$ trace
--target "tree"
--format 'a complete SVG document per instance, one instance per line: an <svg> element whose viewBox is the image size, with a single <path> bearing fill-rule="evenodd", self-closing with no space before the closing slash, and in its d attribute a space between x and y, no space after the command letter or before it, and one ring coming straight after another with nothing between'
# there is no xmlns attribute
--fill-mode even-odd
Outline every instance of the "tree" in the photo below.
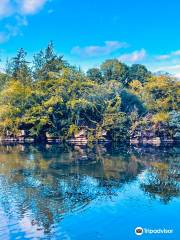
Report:
<svg viewBox="0 0 180 240"><path fill-rule="evenodd" d="M176 110L178 109L178 100L180 83L175 79L171 77L167 76L153 76L144 84L142 98L145 102L148 110L149 110L155 113L155 112L164 111L164 112Z"/></svg>
<svg viewBox="0 0 180 240"><path fill-rule="evenodd" d="M0 90L1 92L6 85L9 80L10 79L8 75L4 73L0 73Z"/></svg>
<svg viewBox="0 0 180 240"><path fill-rule="evenodd" d="M93 68L88 70L86 74L79 69L70 65L55 53L53 43L48 44L47 48L34 56L34 65L31 70L26 59L26 53L24 49L20 49L15 57L11 59L8 63L6 74L0 72L0 129L1 135L7 135L19 136L19 132L23 130L38 141L46 141L48 136L61 138L62 141L72 137L84 126L88 132L88 137L92 140L102 139L106 135L107 139L114 141L124 141L129 139L130 135L136 137L159 137L165 139L178 139L179 135L179 127L178 123L179 119L178 111L179 103L179 82L175 79L168 75L164 76L157 76L150 74L144 66L136 64L129 67L115 59L105 61L100 68Z"/></svg>
<svg viewBox="0 0 180 240"><path fill-rule="evenodd" d="M6 74L3 74L3 79L2 86L0 90L0 129L1 135L7 135L7 133L14 136L19 134L20 128L22 122L22 118L28 106L28 100L31 93L31 88L32 82L31 73L30 69L29 64L26 59L26 52L21 48L17 53L17 55L10 60L7 65Z"/></svg>
<svg viewBox="0 0 180 240"><path fill-rule="evenodd" d="M173 170L171 166L166 163L152 163L152 165L148 174L147 175L147 179L140 185L143 191L144 191L151 197L155 199L157 198L164 202L166 204L170 201L171 201L173 197L178 197L180 193L178 185L178 180L177 180L173 177L174 175L174 168Z"/></svg>
<svg viewBox="0 0 180 240"><path fill-rule="evenodd" d="M143 103L138 96L137 96L126 90L124 90L121 92L121 96L122 102L121 107L122 111L128 114L132 112L137 111L138 114L141 115L145 113L146 111L146 109Z"/></svg>
<svg viewBox="0 0 180 240"><path fill-rule="evenodd" d="M144 65L138 64L133 64L129 69L129 75L128 77L129 81L127 82L131 83L134 80L138 80L139 82L143 84L143 82L144 84L151 75L150 71L148 71L146 67Z"/></svg>
<svg viewBox="0 0 180 240"><path fill-rule="evenodd" d="M34 62L33 60L34 67L33 65L34 78L37 80L46 80L53 77L59 77L58 72L59 74L61 69L62 70L66 65L67 67L67 63L64 61L62 56L58 56L55 52L53 42L50 42L47 47L44 51L42 50L38 53L34 55Z"/></svg>
<svg viewBox="0 0 180 240"><path fill-rule="evenodd" d="M99 68L92 68L88 70L87 73L87 77L91 80L100 84L103 83L104 79L103 81L102 73Z"/></svg>
<svg viewBox="0 0 180 240"><path fill-rule="evenodd" d="M30 106L27 110L23 118L24 125L27 124L32 135L38 140L45 140L47 133L55 137L61 137L61 139L66 139L69 135L69 130L72 129L72 126L78 126L82 118L85 123L89 122L94 115L93 112L93 103L88 99L88 95L94 85L94 83L86 78L81 72L70 69L64 68L60 77L56 79L52 79L50 78L46 80L36 81L33 87L34 90L30 98L31 102Z"/></svg>
<svg viewBox="0 0 180 240"><path fill-rule="evenodd" d="M12 78L16 80L21 81L21 83L25 86L31 83L32 80L31 75L31 71L29 66L29 62L26 60L26 56L27 54L23 48L21 48L17 53L17 55L10 60L7 64L6 74L7 73Z"/></svg>
<svg viewBox="0 0 180 240"><path fill-rule="evenodd" d="M128 82L128 67L127 65L120 62L116 59L111 59L113 60L106 60L101 66L102 75L103 75L105 81L109 81L114 80L121 82L123 86L127 86Z"/></svg>
<svg viewBox="0 0 180 240"><path fill-rule="evenodd" d="M16 136L19 133L21 124L22 124L22 118L28 106L28 101L31 94L31 87L29 86L24 86L21 81L16 80L12 80L7 83L6 88L3 89L0 93L0 131L1 135L5 135L5 137L9 131L9 134Z"/></svg>

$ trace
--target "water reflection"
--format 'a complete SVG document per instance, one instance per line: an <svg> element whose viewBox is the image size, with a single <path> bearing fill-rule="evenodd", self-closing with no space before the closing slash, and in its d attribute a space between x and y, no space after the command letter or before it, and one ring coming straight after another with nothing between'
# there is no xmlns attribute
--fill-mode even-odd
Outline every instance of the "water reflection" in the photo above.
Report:
<svg viewBox="0 0 180 240"><path fill-rule="evenodd" d="M180 176L179 167L178 148L135 148L106 145L97 145L88 147L79 146L57 145L36 146L30 145L17 145L15 146L0 146L0 214L2 221L0 224L0 239L15 239L19 237L28 239L49 237L50 240L59 230L55 227L60 224L66 216L84 211L88 209L94 201L98 201L106 203L106 201L116 201L120 193L123 193L123 187L128 184L138 182L139 186L139 191L143 191L144 195L153 199L159 200L167 204L174 198L179 196L180 192L179 184Z"/></svg>
<svg viewBox="0 0 180 240"><path fill-rule="evenodd" d="M153 163L146 177L146 181L141 184L142 189L147 193L153 198L155 198L159 197L164 203L168 203L173 197L175 197L179 196L179 185L180 175L178 169L171 168L168 163L155 163L157 162Z"/></svg>

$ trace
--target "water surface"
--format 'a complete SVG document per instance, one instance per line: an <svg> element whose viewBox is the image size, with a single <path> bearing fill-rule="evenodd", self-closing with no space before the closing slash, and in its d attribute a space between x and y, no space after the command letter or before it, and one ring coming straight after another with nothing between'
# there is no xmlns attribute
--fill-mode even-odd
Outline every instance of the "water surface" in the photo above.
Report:
<svg viewBox="0 0 180 240"><path fill-rule="evenodd" d="M35 146L15 145L17 146L0 146L0 240L29 239L87 240L114 240L119 239L126 240L141 239L176 240L180 239L179 223L180 219L180 190L179 186L180 176L179 147L144 148L126 147L106 145L96 145L90 147L57 145ZM139 226L144 228L155 229L161 228L173 229L173 234L159 235L149 235L135 236L134 229Z"/></svg>

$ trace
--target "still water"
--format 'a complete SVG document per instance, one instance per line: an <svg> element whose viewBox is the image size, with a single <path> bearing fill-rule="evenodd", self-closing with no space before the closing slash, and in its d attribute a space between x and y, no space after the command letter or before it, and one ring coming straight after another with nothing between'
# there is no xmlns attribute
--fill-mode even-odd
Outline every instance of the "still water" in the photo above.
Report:
<svg viewBox="0 0 180 240"><path fill-rule="evenodd" d="M176 147L146 148L126 147L106 145L99 145L87 147L79 146L52 145L40 146L27 146L18 145L14 146L0 146L0 240L29 239L81 240L130 240L137 239L180 240L180 234L180 160L179 156L180 148ZM173 234L144 234L136 237L134 230L137 226L148 229L173 229Z"/></svg>

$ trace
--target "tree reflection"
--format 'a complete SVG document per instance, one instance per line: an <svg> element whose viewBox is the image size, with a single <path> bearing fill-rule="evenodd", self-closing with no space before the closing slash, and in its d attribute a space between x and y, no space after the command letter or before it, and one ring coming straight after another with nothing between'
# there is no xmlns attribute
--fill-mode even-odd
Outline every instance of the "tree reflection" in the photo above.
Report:
<svg viewBox="0 0 180 240"><path fill-rule="evenodd" d="M179 196L180 192L179 183L179 170L175 168L174 168L167 163L153 163L147 174L147 176L145 182L141 184L142 189L149 195L153 198L158 198L158 197L166 204L174 197L175 197Z"/></svg>
<svg viewBox="0 0 180 240"><path fill-rule="evenodd" d="M166 156L165 163L161 161L150 152L149 154L141 152L137 149L126 148L101 145L94 145L89 147L81 146L55 145L36 146L30 145L17 145L15 146L0 146L0 202L4 207L6 213L10 215L12 207L12 205L17 207L12 211L21 221L25 221L29 215L31 225L47 234L52 233L53 225L62 220L66 214L70 214L75 211L80 211L88 206L94 201L116 197L124 184L134 181L140 173L149 166L150 167L145 181L141 183L141 188L152 197L159 196L166 203L179 194L178 183L178 176L176 165L170 166L169 156Z"/></svg>

